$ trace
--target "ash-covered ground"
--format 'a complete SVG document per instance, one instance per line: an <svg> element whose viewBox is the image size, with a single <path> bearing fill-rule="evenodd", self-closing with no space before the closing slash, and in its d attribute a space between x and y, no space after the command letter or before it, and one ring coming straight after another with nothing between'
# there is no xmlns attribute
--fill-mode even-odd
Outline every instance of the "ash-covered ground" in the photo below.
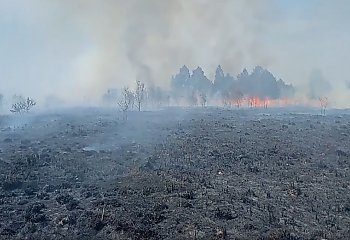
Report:
<svg viewBox="0 0 350 240"><path fill-rule="evenodd" d="M121 114L111 110L91 109L75 109L58 113L34 114L0 117L0 178L1 182L0 203L0 239L350 239L350 113L343 111L330 111L327 116L319 116L317 111L306 111L279 109L235 109L229 110L213 108L199 109L169 109L152 112L129 112L127 121L123 123Z"/></svg>

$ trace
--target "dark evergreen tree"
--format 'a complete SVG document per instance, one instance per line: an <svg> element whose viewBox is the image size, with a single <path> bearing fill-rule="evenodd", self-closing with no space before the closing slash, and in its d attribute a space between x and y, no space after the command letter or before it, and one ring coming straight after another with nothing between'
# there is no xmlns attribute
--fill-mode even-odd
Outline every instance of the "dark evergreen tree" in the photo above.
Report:
<svg viewBox="0 0 350 240"><path fill-rule="evenodd" d="M178 74L172 78L171 86L174 93L173 95L179 97L185 97L195 103L194 99L201 95L201 94L210 97L211 94L216 97L220 96L227 106L235 104L239 107L243 101L242 99L247 97L265 99L289 98L294 96L295 90L292 85L287 85L281 78L277 81L274 75L269 71L260 66L256 66L253 70L251 74L245 69L237 76L237 80L229 74L225 74L220 64L216 69L214 81L210 81L205 75L203 70L199 67L196 68L190 76L189 69L185 66L183 66Z"/></svg>
<svg viewBox="0 0 350 240"><path fill-rule="evenodd" d="M204 71L199 67L197 67L193 72L193 73L190 78L189 82L189 86L192 90L197 91L201 93L208 93L211 91L212 87L212 82L204 75Z"/></svg>
<svg viewBox="0 0 350 240"><path fill-rule="evenodd" d="M187 66L184 65L180 70L180 71L176 76L172 78L171 85L173 89L178 90L182 90L186 88L188 84L188 82L190 78L190 72Z"/></svg>
<svg viewBox="0 0 350 240"><path fill-rule="evenodd" d="M215 73L214 86L217 85L221 85L224 80L225 76L224 77L224 73L220 64L217 68Z"/></svg>
<svg viewBox="0 0 350 240"><path fill-rule="evenodd" d="M234 77L229 74L224 75L224 73L220 65L219 65L216 70L215 78L214 81L213 86L213 90L214 94L219 93L222 95L222 93L228 89L236 88L235 87L235 81Z"/></svg>

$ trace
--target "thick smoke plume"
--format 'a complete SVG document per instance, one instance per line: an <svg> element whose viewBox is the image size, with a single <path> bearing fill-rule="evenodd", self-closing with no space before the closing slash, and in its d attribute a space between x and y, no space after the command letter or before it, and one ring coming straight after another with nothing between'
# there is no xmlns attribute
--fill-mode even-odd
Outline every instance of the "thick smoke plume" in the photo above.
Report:
<svg viewBox="0 0 350 240"><path fill-rule="evenodd" d="M252 63L266 65L270 62L268 55L260 48L259 39L259 22L264 14L264 8L259 1L238 1L220 0L214 3L208 0L191 1L183 0L164 1L160 0L136 1L106 0L102 1L92 0L80 0L70 1L66 0L42 1L30 0L30 4L23 1L17 1L18 4L23 3L25 10L18 21L23 22L30 20L29 30L38 35L36 39L28 39L27 41L39 41L44 42L44 61L53 61L48 65L56 70L55 74L43 74L42 71L46 72L47 62L40 65L41 60L37 60L37 64L33 65L35 69L27 82L23 78L23 85L27 85L33 94L39 93L30 85L34 82L39 83L38 87L44 87L47 94L57 95L67 100L86 101L100 97L107 88L120 87L124 85L132 85L136 79L152 84L168 87L170 83L171 74L177 71L178 67L184 64L193 67L199 65L206 69L214 69L219 62L228 70L238 71ZM12 10L17 11L15 4L5 1ZM49 89L52 82L55 88ZM9 83L9 88L16 88Z"/></svg>
<svg viewBox="0 0 350 240"><path fill-rule="evenodd" d="M21 94L43 99L53 99L57 102L64 101L71 103L93 103L108 89L134 85L136 80L141 80L147 84L166 88L170 86L171 75L185 64L191 69L201 66L207 73L209 79L214 79L214 70L219 63L228 72L240 72L245 68L251 69L259 65L272 70L286 81L304 89L304 85L308 85L308 77L314 69L321 68L327 79L333 75L337 80L330 80L334 97L340 86L346 85L346 80L340 80L341 73L335 74L323 68L335 63L314 54L313 49L317 47L327 50L335 34L327 34L327 41L319 41L324 31L320 26L326 26L333 30L340 29L341 25L335 16L345 16L348 4L340 0L338 5L324 1L318 4L296 2L293 9L283 1L237 0L238 1L224 0L213 1L207 0L127 0L53 0L49 1L33 0L0 0L0 23L4 33L0 43L0 65L1 91L6 95ZM342 53L338 46L346 46L339 43L332 53ZM346 37L338 36L337 41L345 41ZM317 21L321 16L323 20L321 25ZM312 25L313 33L311 37L309 29ZM343 96L342 103L347 102L347 98ZM305 41L297 39L305 37ZM316 62L312 57L318 58Z"/></svg>

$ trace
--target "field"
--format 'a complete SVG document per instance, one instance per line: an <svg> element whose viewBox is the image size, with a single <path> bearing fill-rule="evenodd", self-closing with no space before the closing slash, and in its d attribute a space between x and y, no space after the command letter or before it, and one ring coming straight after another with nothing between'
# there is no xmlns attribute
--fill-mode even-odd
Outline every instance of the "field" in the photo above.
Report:
<svg viewBox="0 0 350 240"><path fill-rule="evenodd" d="M0 239L285 239L350 239L350 113L344 110L329 111L326 116L320 116L316 110L294 109L245 109L199 108L191 109L170 108L152 112L130 112L125 122L119 112L102 109L72 109L54 113L30 114L19 116L0 116Z"/></svg>

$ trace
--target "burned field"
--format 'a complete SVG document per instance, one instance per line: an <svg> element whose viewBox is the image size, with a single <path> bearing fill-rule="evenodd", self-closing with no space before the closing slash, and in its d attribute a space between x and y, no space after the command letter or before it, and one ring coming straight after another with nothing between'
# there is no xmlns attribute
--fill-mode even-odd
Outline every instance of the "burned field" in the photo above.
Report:
<svg viewBox="0 0 350 240"><path fill-rule="evenodd" d="M195 110L171 109L154 112L130 112L126 123L119 119L116 112L92 109L32 116L0 117L0 175L1 181L0 204L0 239L350 239L350 116L343 112L334 112L322 117L314 113L299 113L282 110L228 110L208 108Z"/></svg>

